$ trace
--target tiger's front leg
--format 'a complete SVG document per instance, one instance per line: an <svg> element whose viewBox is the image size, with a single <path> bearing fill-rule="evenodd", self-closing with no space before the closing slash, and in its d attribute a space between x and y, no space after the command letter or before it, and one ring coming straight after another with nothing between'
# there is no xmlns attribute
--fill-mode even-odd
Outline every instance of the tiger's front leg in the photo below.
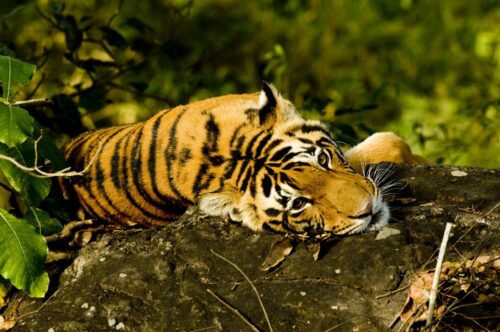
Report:
<svg viewBox="0 0 500 332"><path fill-rule="evenodd" d="M352 166L360 173L362 172L363 165L375 164L382 162L405 163L414 164L429 164L430 162L421 156L413 154L409 146L402 138L391 132L380 132L372 135L354 147L346 151L345 155Z"/></svg>

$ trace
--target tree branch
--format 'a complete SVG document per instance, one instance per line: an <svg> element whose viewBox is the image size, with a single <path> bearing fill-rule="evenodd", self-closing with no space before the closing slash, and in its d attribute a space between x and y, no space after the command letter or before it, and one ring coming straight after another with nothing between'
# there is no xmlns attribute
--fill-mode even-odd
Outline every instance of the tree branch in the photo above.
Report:
<svg viewBox="0 0 500 332"><path fill-rule="evenodd" d="M24 172L29 174L34 177L39 178L67 177L83 176L93 164L102 148L104 141L101 141L97 150L86 167L80 171L71 171L71 167L67 167L59 171L55 172L46 172L40 169L38 165L38 144L42 137L41 135L34 143L35 158L33 167L29 167L21 164L17 160L12 157L2 154L0 154L0 160L5 160L9 162Z"/></svg>

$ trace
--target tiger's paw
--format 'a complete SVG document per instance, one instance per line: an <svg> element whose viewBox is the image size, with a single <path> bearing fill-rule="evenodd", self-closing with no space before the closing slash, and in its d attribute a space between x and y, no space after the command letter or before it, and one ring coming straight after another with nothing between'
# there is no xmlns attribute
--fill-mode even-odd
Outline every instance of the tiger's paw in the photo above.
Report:
<svg viewBox="0 0 500 332"><path fill-rule="evenodd" d="M350 163L357 171L361 173L364 166L371 164L376 164L382 162L404 163L415 164L428 164L431 162L420 156L413 154L409 146L402 138L391 132L380 132L372 135L351 149L346 151L345 155Z"/></svg>

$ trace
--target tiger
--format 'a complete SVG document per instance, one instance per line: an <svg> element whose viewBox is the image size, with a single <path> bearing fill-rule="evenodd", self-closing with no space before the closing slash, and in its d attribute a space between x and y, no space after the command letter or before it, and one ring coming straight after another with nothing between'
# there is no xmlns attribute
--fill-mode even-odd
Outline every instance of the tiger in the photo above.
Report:
<svg viewBox="0 0 500 332"><path fill-rule="evenodd" d="M372 176L363 173L364 166L384 161L402 163L423 163L425 159L412 153L408 145L399 137L391 132L377 133L344 153L322 122L302 118L291 102L283 97L272 84L264 82L260 92L248 94L236 94L210 98L162 111L143 122L100 129L83 133L70 141L64 148L65 158L73 169L86 169L82 177L73 177L71 186L83 208L91 216L111 223L132 226L166 225L180 217L190 206L197 205L201 213L211 216L218 216L244 225L255 231L265 230L307 238L318 238L333 235L348 235L381 228L390 220L390 210L383 198L383 192Z"/></svg>

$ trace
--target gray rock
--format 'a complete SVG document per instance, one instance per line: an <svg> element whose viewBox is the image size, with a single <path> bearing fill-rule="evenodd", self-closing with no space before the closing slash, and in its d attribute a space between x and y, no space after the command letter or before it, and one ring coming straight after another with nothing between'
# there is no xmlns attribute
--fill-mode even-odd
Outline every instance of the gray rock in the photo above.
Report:
<svg viewBox="0 0 500 332"><path fill-rule="evenodd" d="M396 221L389 226L400 232L376 241L377 231L339 239L327 247L319 261L313 262L311 254L302 244L277 268L269 272L260 271L260 267L272 243L279 239L278 235L256 234L238 225L229 224L219 219L203 217L195 212L166 227L104 234L81 250L78 256L60 276L52 279L56 293L39 309L42 302L25 298L16 303L19 315L40 309L21 318L13 331L112 331L190 331L204 329L208 331L245 331L249 329L242 321L207 292L209 288L240 311L262 330L268 330L262 311L250 286L234 268L211 253L211 249L237 264L251 278L258 290L275 331L322 331L337 326L339 330L354 331L385 330L404 305L407 291L395 292L389 296L378 297L406 285L418 269L434 266L434 261L429 261L441 241L445 223L449 221L456 223L446 260L459 259L457 252L466 257L477 248L480 241L485 252L498 255L499 237L493 230L499 221L499 209L489 211L499 202L500 184L499 171L473 168L458 168L423 166L398 166L395 177L407 183L399 202L395 200ZM466 172L467 176L452 176L452 170ZM466 232L465 237L456 242Z"/></svg>

